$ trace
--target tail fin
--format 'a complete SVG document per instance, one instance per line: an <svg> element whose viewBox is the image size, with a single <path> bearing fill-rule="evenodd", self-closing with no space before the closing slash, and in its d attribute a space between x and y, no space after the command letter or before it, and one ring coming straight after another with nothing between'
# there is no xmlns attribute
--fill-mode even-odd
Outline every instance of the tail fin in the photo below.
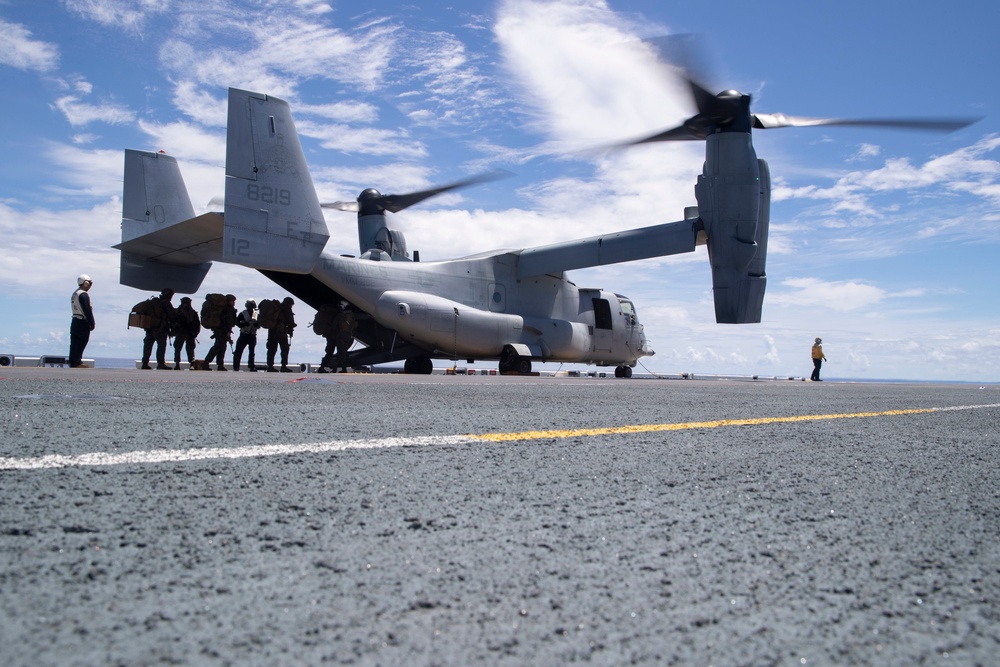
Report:
<svg viewBox="0 0 1000 667"><path fill-rule="evenodd" d="M188 251L189 244L185 239L190 235L181 233L181 227L205 227L205 222L193 225L194 211L175 158L165 154L133 150L125 150L122 226L122 243L114 247L121 250L120 279L121 284L145 290L159 290L169 287L179 293L193 293L197 290L211 266L211 251L206 246L194 253Z"/></svg>
<svg viewBox="0 0 1000 667"><path fill-rule="evenodd" d="M229 97L223 255L224 261L241 264L257 269L301 273L310 272L329 238L325 220L306 163L287 102L271 96L230 88Z"/></svg>

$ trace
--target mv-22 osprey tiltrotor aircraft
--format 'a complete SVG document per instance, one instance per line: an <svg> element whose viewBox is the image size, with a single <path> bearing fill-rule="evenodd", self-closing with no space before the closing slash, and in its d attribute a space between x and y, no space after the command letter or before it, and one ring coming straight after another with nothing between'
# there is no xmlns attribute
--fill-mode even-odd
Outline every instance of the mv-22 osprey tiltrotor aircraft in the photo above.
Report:
<svg viewBox="0 0 1000 667"><path fill-rule="evenodd" d="M729 90L714 96L689 78L698 113L678 127L624 145L666 140L706 140L706 159L694 189L698 207L685 210L684 220L539 247L496 251L445 261L413 261L401 233L387 228L385 211L397 212L432 195L476 180L407 195L383 195L369 188L354 203L319 203L287 102L265 94L229 89L229 101L224 214L210 212L196 217L174 157L159 153L126 150L121 251L121 283L144 290L197 291L214 260L251 266L315 309L345 300L363 314L354 336L365 345L349 354L352 367L403 360L406 373L432 373L432 359L498 360L500 373L530 373L532 361L576 362L616 367L617 377L630 377L639 357L652 355L632 301L618 293L578 287L564 275L569 270L694 251L697 245L707 244L718 323L757 323L761 319L770 206L770 177L766 162L756 157L750 130L792 126L848 124L950 130L967 125L967 121L901 120L825 120L750 113L750 96ZM338 256L323 252L329 236L322 207L357 210L360 256Z"/></svg>

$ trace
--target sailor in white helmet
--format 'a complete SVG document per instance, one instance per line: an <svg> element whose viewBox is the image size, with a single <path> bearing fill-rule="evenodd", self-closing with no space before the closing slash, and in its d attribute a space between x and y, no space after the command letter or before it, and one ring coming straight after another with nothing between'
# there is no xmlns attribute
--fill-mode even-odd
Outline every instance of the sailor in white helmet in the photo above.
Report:
<svg viewBox="0 0 1000 667"><path fill-rule="evenodd" d="M69 364L71 368L83 368L82 360L85 349L89 341L91 331L95 330L95 321L90 297L88 292L94 282L89 275L81 274L78 278L78 287L71 297L71 304L72 316L70 334Z"/></svg>

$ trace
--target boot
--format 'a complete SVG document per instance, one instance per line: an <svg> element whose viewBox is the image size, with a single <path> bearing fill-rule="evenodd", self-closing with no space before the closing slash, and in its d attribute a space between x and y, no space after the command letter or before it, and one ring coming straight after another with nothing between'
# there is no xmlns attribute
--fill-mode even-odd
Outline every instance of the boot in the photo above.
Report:
<svg viewBox="0 0 1000 667"><path fill-rule="evenodd" d="M220 365L221 366L218 366L216 370L219 371L229 371L225 367Z"/></svg>
<svg viewBox="0 0 1000 667"><path fill-rule="evenodd" d="M278 370L271 364L269 364L266 369L266 372L278 372Z"/></svg>
<svg viewBox="0 0 1000 667"><path fill-rule="evenodd" d="M286 365L282 365L280 368L280 372L287 373L292 373L293 371Z"/></svg>

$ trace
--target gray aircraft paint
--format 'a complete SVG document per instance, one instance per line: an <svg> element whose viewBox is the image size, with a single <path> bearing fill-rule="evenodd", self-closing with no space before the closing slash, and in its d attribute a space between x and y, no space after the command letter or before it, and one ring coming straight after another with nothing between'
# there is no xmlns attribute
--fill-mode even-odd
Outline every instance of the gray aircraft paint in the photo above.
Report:
<svg viewBox="0 0 1000 667"><path fill-rule="evenodd" d="M684 220L533 248L498 251L432 263L408 261L403 234L383 228L385 216L359 215L359 243L364 244L390 239L396 252L361 247L359 258L336 256L322 252L329 235L287 102L267 95L232 89L229 94L225 213L186 217L177 213L152 222L134 219L147 210L180 211L187 196L175 162L170 156L127 151L123 210L122 283L148 289L169 285L179 292L194 293L212 261L236 263L267 272L309 275L393 333L391 347L402 341L413 345L406 355L435 358L526 359L634 367L640 357L652 354L634 306L626 298L608 291L577 288L563 273L568 270L693 251L697 244L708 242L714 280L717 318L721 322L759 322L765 277L763 273L769 193L766 165L756 159L747 133L708 136L705 169L696 190L704 215L686 215ZM143 258L126 271L125 256ZM376 362L397 358L388 353L376 357ZM595 307L608 311L598 318Z"/></svg>

